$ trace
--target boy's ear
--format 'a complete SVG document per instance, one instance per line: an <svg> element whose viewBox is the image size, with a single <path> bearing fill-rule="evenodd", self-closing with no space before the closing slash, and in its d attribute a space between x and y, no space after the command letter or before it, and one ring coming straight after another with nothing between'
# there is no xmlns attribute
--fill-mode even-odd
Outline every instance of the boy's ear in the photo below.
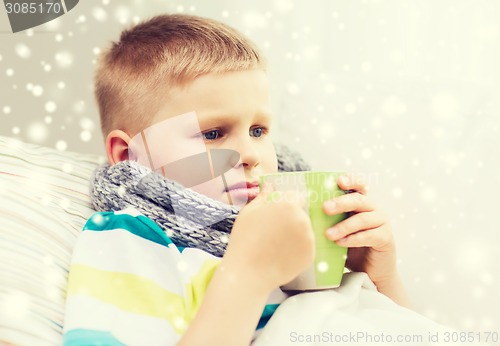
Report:
<svg viewBox="0 0 500 346"><path fill-rule="evenodd" d="M131 139L128 134L121 130L112 130L108 135L106 139L106 151L109 164L113 165L117 163L128 159L128 145Z"/></svg>

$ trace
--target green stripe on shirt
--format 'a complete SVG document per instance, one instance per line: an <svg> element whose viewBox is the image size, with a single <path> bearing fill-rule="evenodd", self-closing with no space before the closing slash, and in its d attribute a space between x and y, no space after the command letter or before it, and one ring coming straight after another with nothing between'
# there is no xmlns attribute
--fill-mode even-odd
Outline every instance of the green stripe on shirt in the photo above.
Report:
<svg viewBox="0 0 500 346"><path fill-rule="evenodd" d="M148 218L142 215L134 216L127 214L116 214L113 212L97 212L92 215L83 227L83 231L111 231L117 229L122 229L128 231L133 234L158 244L166 246L173 243L169 237L165 233L157 224ZM141 221L146 227L137 227L137 220Z"/></svg>

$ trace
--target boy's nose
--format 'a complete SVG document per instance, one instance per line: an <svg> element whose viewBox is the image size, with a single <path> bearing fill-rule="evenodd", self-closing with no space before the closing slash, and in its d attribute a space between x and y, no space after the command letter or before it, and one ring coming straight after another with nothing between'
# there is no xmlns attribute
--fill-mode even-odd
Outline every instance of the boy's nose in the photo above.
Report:
<svg viewBox="0 0 500 346"><path fill-rule="evenodd" d="M259 165L260 161L260 157L258 149L256 144L254 144L247 140L243 143L240 144L236 150L240 153L241 160L242 164L245 169L251 169Z"/></svg>

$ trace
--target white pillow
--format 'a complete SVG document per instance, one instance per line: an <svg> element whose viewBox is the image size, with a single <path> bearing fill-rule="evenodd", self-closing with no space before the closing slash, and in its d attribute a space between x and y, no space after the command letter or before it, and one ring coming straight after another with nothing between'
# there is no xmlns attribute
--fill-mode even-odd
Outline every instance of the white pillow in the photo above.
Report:
<svg viewBox="0 0 500 346"><path fill-rule="evenodd" d="M94 211L90 203L89 192L89 180L98 164L105 162L104 157L60 151L53 149L25 143L9 138L0 136L0 343L7 342L17 345L62 345L62 329L67 275L74 243L86 220Z"/></svg>

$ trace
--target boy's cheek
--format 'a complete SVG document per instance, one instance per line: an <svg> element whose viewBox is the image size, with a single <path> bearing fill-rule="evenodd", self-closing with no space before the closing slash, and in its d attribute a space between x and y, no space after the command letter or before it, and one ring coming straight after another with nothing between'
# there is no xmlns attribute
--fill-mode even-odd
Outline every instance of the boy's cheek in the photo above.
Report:
<svg viewBox="0 0 500 346"><path fill-rule="evenodd" d="M195 186L191 187L191 189L210 198L229 204L229 200L224 192L224 183L222 177L216 177L216 178Z"/></svg>
<svg viewBox="0 0 500 346"><path fill-rule="evenodd" d="M242 170L237 170L236 174L231 172L226 175L218 177L198 185L191 187L192 190L210 198L229 205L233 205L241 207L244 205L256 196L250 196L242 191L234 190L230 190L229 187L234 184L244 182L246 181L245 176Z"/></svg>

